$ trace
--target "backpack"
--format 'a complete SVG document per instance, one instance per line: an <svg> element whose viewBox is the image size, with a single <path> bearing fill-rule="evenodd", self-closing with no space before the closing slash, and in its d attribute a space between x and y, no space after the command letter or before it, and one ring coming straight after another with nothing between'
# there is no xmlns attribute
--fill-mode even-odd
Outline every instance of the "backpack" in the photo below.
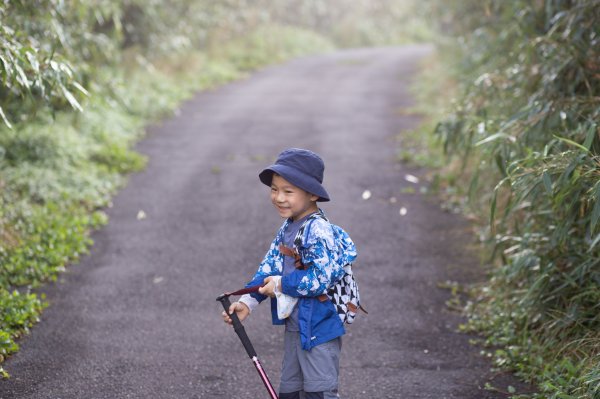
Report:
<svg viewBox="0 0 600 399"><path fill-rule="evenodd" d="M318 298L323 301L328 299L332 301L342 322L348 324L352 324L359 309L368 315L368 312L360 305L360 296L358 286L353 274L351 262L347 262L343 267L344 271L343 277L337 282L329 288L326 295L322 295ZM291 254L295 259L296 267L303 268L297 248L302 247L305 230L310 227L310 222L318 218L320 218L331 224L336 239L345 236L349 237L347 233L340 227L330 222L320 210L308 218L299 229L294 240L294 244L295 248ZM284 246L284 254L289 256L289 249ZM344 243L340 240L335 241L339 242ZM288 250L287 254L285 249Z"/></svg>

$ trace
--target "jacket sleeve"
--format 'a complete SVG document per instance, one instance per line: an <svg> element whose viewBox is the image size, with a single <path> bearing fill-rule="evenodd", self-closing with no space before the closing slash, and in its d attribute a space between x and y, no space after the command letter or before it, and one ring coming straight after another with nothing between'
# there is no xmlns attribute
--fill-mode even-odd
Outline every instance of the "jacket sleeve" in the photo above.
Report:
<svg viewBox="0 0 600 399"><path fill-rule="evenodd" d="M339 257L338 248L335 242L333 231L329 223L321 220L316 220L308 227L310 228L305 240L306 244L299 248L305 270L296 270L281 278L281 289L284 294L296 297L311 297L318 296L327 292L328 288L340 279L343 275L344 271L342 266L339 261Z"/></svg>
<svg viewBox="0 0 600 399"><path fill-rule="evenodd" d="M279 243L281 240L281 229L271 244L270 248L259 265L258 269L252 279L245 287L250 287L263 284L264 279L269 276L280 275L283 266L281 263L281 258L279 250ZM257 293L253 293L248 296L243 296L243 302L247 304L251 310L259 303L266 299L268 296Z"/></svg>

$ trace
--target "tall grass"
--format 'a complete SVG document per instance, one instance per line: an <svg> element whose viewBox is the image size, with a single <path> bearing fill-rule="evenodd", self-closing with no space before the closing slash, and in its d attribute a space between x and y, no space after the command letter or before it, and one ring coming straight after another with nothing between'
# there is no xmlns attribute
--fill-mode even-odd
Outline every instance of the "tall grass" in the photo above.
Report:
<svg viewBox="0 0 600 399"><path fill-rule="evenodd" d="M535 398L599 398L598 369L600 350L600 112L600 24L600 1L511 1L432 2L432 8L442 21L446 36L456 38L445 43L457 71L457 100L449 115L438 124L435 130L449 158L460 159L466 180L456 179L464 194L470 196L469 211L488 216L487 238L493 253L491 262L494 266L490 281L472 290L474 300L466 306L471 318L465 329L485 333L487 346L502 347L494 352L497 365L512 369L525 379L538 384L540 393Z"/></svg>

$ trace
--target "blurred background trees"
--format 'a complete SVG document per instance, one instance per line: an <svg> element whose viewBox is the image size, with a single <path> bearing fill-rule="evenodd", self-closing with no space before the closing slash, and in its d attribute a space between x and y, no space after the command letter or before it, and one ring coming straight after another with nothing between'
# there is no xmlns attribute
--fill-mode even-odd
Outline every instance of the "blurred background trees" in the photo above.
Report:
<svg viewBox="0 0 600 399"><path fill-rule="evenodd" d="M195 51L216 52L225 42L242 37L264 25L280 25L300 28L326 37L339 46L363 46L377 44L394 44L427 37L428 31L418 23L416 1L350 0L309 0L303 1L281 0L266 1L226 0L219 1L199 0L172 1L156 0L91 0L87 1L39 0L15 0L0 2L0 68L2 79L0 87L0 116L7 125L35 115L42 106L54 111L71 107L81 111L81 99L87 96L94 83L104 84L98 70L121 65L125 57L164 58Z"/></svg>

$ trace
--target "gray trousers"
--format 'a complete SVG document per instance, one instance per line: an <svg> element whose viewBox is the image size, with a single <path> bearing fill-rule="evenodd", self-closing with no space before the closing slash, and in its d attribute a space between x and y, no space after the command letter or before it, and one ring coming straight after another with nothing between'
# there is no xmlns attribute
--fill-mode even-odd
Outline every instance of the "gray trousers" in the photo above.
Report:
<svg viewBox="0 0 600 399"><path fill-rule="evenodd" d="M339 360L341 349L341 337L316 346L309 351L305 351L301 347L299 332L286 331L284 337L284 352L280 388L280 399L291 399L338 399Z"/></svg>

